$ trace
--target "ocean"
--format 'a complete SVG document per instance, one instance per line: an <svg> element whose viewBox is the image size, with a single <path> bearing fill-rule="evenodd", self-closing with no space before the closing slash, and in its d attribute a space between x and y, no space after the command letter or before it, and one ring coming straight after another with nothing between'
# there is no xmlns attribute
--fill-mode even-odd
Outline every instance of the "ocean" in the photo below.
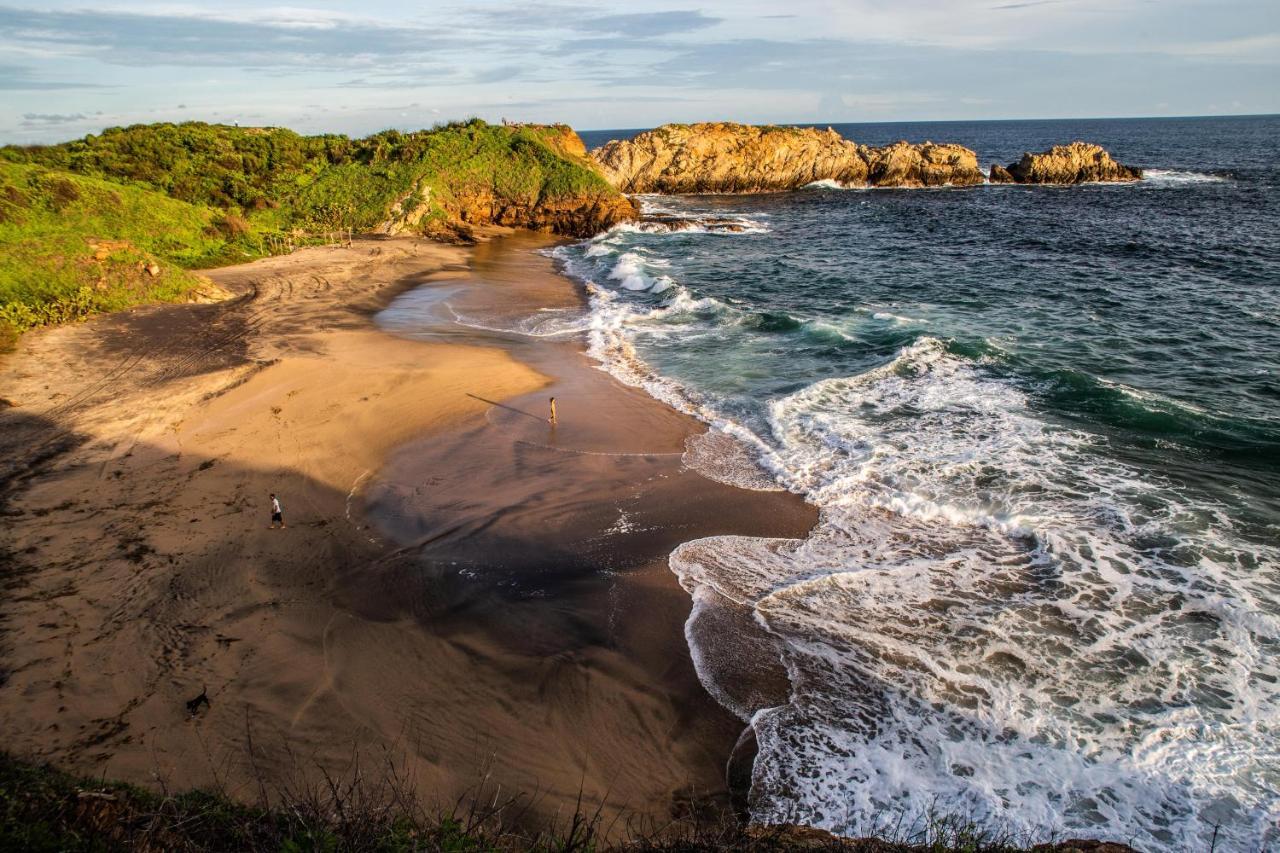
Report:
<svg viewBox="0 0 1280 853"><path fill-rule="evenodd" d="M689 466L748 488L793 490L821 509L821 522L806 541L715 537L681 545L669 562L695 603L686 630L697 672L710 693L754 728L758 744L749 806L758 821L803 823L857 836L960 819L1003 831L1123 840L1145 850L1280 848L1280 117L1233 118L835 125L840 134L867 145L930 139L971 146L984 166L1079 138L1148 173L1140 184L859 191L820 186L777 195L642 197L646 211L682 216L686 224L635 223L554 251L564 270L586 286L590 305L584 316L532 318L530 333L580 336L604 370L709 423L712 432L686 453ZM789 700L767 702L748 689L751 667L782 664L792 684ZM627 133L583 133L589 147Z"/></svg>

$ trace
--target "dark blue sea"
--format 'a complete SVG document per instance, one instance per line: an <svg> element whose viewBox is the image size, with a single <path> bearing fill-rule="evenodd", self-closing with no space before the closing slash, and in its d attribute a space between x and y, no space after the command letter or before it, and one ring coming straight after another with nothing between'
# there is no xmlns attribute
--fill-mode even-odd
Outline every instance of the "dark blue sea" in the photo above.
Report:
<svg viewBox="0 0 1280 853"><path fill-rule="evenodd" d="M749 488L789 488L821 509L821 522L806 542L719 537L685 544L670 564L695 601L687 632L700 677L714 695L754 727L759 744L750 802L756 818L863 834L955 814L992 827L1127 841L1144 850L1210 849L1280 849L1280 117L836 125L855 142L948 141L975 148L984 167L1077 138L1099 143L1147 176L1137 185L870 190L815 187L776 195L643 197L647 210L684 216L685 225L631 224L556 252L566 270L587 285L592 307L576 328L604 368L710 424L713 437L689 452L689 465ZM783 663L792 683L790 701L765 705L740 688L743 648ZM749 613L761 634L746 646L707 613L727 606ZM629 132L583 133L589 147Z"/></svg>

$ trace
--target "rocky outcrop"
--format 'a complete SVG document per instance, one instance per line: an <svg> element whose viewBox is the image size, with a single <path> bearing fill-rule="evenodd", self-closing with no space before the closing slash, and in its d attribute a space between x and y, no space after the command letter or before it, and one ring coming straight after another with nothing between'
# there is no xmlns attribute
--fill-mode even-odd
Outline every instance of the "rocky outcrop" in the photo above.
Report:
<svg viewBox="0 0 1280 853"><path fill-rule="evenodd" d="M862 148L868 163L867 185L878 187L929 187L949 185L964 186L983 183L983 176L978 166L976 155L972 150L956 144L936 144L931 142L912 144L903 141L880 148Z"/></svg>
<svg viewBox="0 0 1280 853"><path fill-rule="evenodd" d="M465 168L443 169L428 176L392 206L390 220L403 230L415 229L434 238L454 242L472 242L476 227L499 226L553 232L567 237L589 238L618 224L640 218L639 206L604 180L589 157L581 139L568 125L505 124L500 129L475 121L459 132L469 133L471 145L484 134L487 150L478 151Z"/></svg>
<svg viewBox="0 0 1280 853"><path fill-rule="evenodd" d="M957 145L913 144L902 142L882 148L871 148L846 140L832 129L757 126L729 123L707 123L688 125L667 125L640 134L631 140L614 140L589 154L609 183L627 193L742 193L792 190L819 181L833 181L844 186L929 186L977 184L983 181L974 152Z"/></svg>
<svg viewBox="0 0 1280 853"><path fill-rule="evenodd" d="M1087 182L1132 182L1142 179L1142 170L1115 162L1106 150L1095 144L1076 141L1067 145L1055 146L1048 151L1036 153L1025 152L1021 160L1004 168L992 165L990 179L992 183L1053 184L1075 184Z"/></svg>
<svg viewBox="0 0 1280 853"><path fill-rule="evenodd" d="M582 238L593 236L623 222L638 219L640 212L636 203L621 194L596 194L543 200L529 210L502 210L494 221L500 224L553 232L557 234Z"/></svg>
<svg viewBox="0 0 1280 853"><path fill-rule="evenodd" d="M582 238L591 237L620 223L637 219L640 210L634 201L610 189L600 192L540 199L516 200L500 196L487 189L459 194L443 204L447 217L425 223L425 233L434 238L454 242L471 242L473 228L493 225L551 232L565 236Z"/></svg>
<svg viewBox="0 0 1280 853"><path fill-rule="evenodd" d="M563 124L542 125L538 124L511 125L515 127L526 127L532 129L540 135L544 143L562 156L572 159L584 160L588 157L585 145L579 136L570 126Z"/></svg>
<svg viewBox="0 0 1280 853"><path fill-rule="evenodd" d="M998 184L1015 183L1016 181L1012 174L1003 166L996 164L991 164L988 181L993 184Z"/></svg>

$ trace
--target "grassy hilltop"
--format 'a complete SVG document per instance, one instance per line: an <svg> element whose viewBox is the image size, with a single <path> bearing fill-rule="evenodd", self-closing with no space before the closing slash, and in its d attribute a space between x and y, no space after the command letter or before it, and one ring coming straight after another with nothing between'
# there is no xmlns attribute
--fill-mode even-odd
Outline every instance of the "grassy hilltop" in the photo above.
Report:
<svg viewBox="0 0 1280 853"><path fill-rule="evenodd" d="M410 133L389 130L360 140L339 135L303 136L281 128L242 128L200 123L136 125L57 145L0 148L0 335L144 302L185 298L201 280L188 271L249 260L347 232L414 233L454 240L468 240L472 225L497 224L541 229L574 236L588 235L634 215L634 208L593 169L575 133L563 126L492 126L478 119Z"/></svg>

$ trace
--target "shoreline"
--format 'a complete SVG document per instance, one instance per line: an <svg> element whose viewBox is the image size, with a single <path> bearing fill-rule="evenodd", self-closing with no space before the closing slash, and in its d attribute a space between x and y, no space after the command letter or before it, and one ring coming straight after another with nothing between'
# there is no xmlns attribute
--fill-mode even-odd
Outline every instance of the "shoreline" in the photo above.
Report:
<svg viewBox="0 0 1280 853"><path fill-rule="evenodd" d="M47 447L50 457L6 472L7 551L21 564L4 602L6 676L0 691L0 715L13 748L73 769L180 788L212 785L246 798L265 777L278 782L306 767L349 767L355 749L400 756L417 787L444 802L492 783L531 795L530 815L560 814L579 794L615 815L661 822L724 799L724 765L741 728L698 684L681 629L690 602L665 563L678 542L723 531L783 535L775 518L780 501L789 505L788 531L804 528L812 513L798 498L726 487L681 468L683 441L703 426L595 369L576 343L500 340L502 335L455 327L428 344L379 331L369 319L395 298L427 283L466 279L472 296L499 298L492 276L513 253L501 239L467 250L407 239L358 241L351 249L318 248L212 273L216 282L240 294L230 302L140 309L29 335L0 365L11 466L16 448ZM421 537L405 530L438 525L447 512L429 502L386 511L396 483L426 484L422 466L455 473L474 529ZM543 422L517 413L547 393L563 399L556 441L545 441ZM570 300L574 286L539 256L538 299ZM441 568L459 558L502 568L497 583ZM280 492L290 532L266 531L266 490ZM213 705L195 720L185 719L183 704L206 686ZM621 511L606 498L639 482L642 486ZM577 403L591 395L591 420ZM506 288L507 312L519 300Z"/></svg>

